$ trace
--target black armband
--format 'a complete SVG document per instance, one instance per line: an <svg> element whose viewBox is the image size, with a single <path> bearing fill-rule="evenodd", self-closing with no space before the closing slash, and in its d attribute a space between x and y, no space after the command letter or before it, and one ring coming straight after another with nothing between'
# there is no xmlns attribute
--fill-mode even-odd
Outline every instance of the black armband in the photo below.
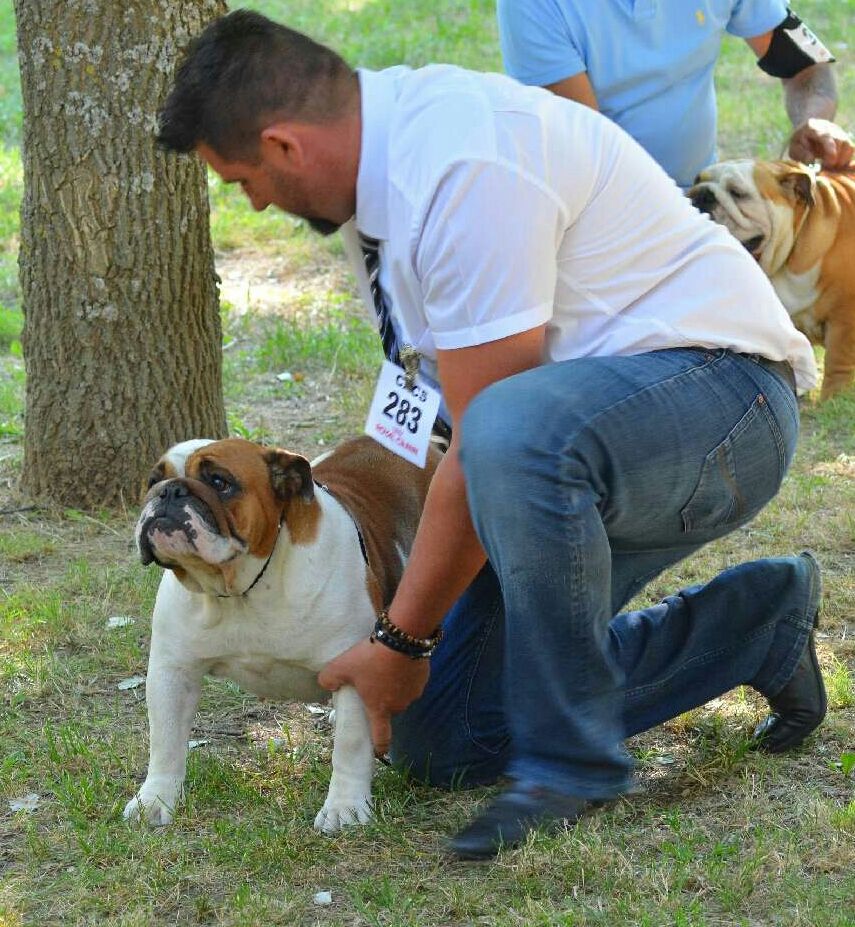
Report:
<svg viewBox="0 0 855 927"><path fill-rule="evenodd" d="M813 64L834 62L834 58L830 52L813 33L789 8L786 19L772 31L772 40L766 53L758 62L758 66L765 72L774 77L785 79L791 78Z"/></svg>

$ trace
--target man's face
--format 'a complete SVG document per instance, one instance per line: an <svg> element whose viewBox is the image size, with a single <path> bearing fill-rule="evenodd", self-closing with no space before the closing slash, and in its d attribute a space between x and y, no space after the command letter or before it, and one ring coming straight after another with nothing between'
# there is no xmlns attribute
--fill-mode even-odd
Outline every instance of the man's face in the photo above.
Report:
<svg viewBox="0 0 855 927"><path fill-rule="evenodd" d="M311 178L298 171L289 171L277 164L273 164L263 151L256 162L243 160L227 160L203 142L196 146L197 153L227 184L238 183L255 210L262 211L271 205L306 220L314 230L324 235L332 234L340 227L341 223L325 217L319 195L313 195Z"/></svg>

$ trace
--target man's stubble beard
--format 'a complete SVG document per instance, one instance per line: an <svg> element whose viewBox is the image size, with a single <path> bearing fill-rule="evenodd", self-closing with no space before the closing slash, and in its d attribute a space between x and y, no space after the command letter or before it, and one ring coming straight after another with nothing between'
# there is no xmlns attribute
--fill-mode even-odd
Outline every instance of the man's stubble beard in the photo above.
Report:
<svg viewBox="0 0 855 927"><path fill-rule="evenodd" d="M289 213L307 222L312 229L326 238L339 230L341 223L337 223L323 217L301 213ZM289 198L289 186L283 178L278 175L274 175L274 183L278 191L278 197L281 202L287 202Z"/></svg>

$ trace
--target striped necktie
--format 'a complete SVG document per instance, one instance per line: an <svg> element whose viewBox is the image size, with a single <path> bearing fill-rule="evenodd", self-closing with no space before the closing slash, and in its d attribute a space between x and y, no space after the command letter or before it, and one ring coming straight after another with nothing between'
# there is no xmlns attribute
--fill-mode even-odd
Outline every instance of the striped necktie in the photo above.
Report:
<svg viewBox="0 0 855 927"><path fill-rule="evenodd" d="M380 264L378 240L358 232L358 236L378 323L378 328L382 343L384 355L389 361L403 367L400 355L400 347L391 317L391 311L380 284L379 278ZM440 448L444 453L451 439L451 430L445 419L447 413L443 402L438 416L433 426L432 433ZM439 384L430 384L438 388Z"/></svg>
<svg viewBox="0 0 855 927"><path fill-rule="evenodd" d="M369 237L359 232L359 239L378 322L378 328L382 343L384 355L388 360L400 366L401 364L399 347L389 307L379 281L380 262L379 255L379 240Z"/></svg>

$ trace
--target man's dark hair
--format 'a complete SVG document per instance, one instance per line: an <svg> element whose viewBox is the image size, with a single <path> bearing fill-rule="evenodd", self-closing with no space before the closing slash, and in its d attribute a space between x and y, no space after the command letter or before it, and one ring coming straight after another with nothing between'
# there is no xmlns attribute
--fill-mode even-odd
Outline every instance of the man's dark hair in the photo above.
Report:
<svg viewBox="0 0 855 927"><path fill-rule="evenodd" d="M357 87L353 71L339 55L302 34L249 10L237 10L210 23L191 43L177 71L171 91L159 113L158 143L169 150L190 152L201 142L228 159L255 159L261 130L275 120L326 121L340 115Z"/></svg>

